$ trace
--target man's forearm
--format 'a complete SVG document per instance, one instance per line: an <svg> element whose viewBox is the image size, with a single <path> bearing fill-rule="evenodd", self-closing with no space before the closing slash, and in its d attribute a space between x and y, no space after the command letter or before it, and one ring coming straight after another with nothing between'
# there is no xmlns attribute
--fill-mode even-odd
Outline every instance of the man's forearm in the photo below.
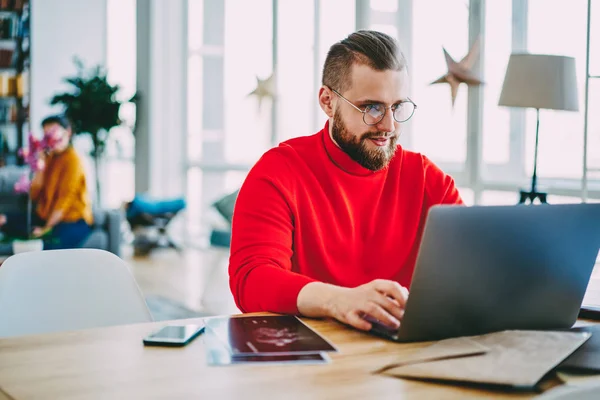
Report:
<svg viewBox="0 0 600 400"><path fill-rule="evenodd" d="M298 295L297 302L298 311L304 316L317 318L324 317L331 317L332 313L331 306L335 297L343 288L338 286L333 285L320 282L311 282L304 286Z"/></svg>

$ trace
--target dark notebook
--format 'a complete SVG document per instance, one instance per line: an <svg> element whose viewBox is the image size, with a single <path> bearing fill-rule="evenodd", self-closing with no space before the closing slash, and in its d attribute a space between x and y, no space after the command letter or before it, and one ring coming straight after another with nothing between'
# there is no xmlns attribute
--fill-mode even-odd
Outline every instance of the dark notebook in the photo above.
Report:
<svg viewBox="0 0 600 400"><path fill-rule="evenodd" d="M590 326L572 328L571 331L582 331L592 333L591 337L580 347L561 363L556 368L563 370L600 372L600 325Z"/></svg>
<svg viewBox="0 0 600 400"><path fill-rule="evenodd" d="M313 354L323 352L337 352L336 348L323 337L294 316L270 316L216 317L204 319L208 330L207 334L214 334L227 349L230 354L236 356L249 356Z"/></svg>

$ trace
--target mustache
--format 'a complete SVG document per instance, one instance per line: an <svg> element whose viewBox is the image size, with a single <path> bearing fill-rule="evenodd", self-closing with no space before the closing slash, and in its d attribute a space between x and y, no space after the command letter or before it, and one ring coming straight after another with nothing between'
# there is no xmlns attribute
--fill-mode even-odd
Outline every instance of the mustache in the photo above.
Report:
<svg viewBox="0 0 600 400"><path fill-rule="evenodd" d="M375 138L379 138L392 139L396 136L394 133L384 132L368 132L361 135L361 140L363 140Z"/></svg>

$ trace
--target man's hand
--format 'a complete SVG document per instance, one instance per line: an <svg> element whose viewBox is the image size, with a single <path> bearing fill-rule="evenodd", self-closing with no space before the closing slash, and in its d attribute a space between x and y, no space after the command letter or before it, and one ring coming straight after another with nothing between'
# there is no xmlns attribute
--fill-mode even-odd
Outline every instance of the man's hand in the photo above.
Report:
<svg viewBox="0 0 600 400"><path fill-rule="evenodd" d="M298 308L301 314L311 317L330 317L361 330L370 330L373 325L364 318L371 317L392 328L398 328L404 313L404 309L408 295L408 290L396 282L387 280L376 280L354 288L345 288L316 282L306 285L300 292L298 298Z"/></svg>

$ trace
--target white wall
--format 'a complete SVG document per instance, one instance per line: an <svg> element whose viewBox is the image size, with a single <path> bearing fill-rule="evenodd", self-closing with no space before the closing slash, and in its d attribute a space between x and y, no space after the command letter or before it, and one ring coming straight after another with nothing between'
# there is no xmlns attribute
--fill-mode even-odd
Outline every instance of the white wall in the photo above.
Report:
<svg viewBox="0 0 600 400"><path fill-rule="evenodd" d="M107 17L107 0L31 0L31 30L32 34L31 63L31 122L33 132L38 131L41 120L49 114L60 111L60 106L50 107L49 102L53 95L68 88L62 81L64 77L76 74L76 68L73 62L73 57L77 56L83 60L88 67L100 63L106 65Z"/></svg>

